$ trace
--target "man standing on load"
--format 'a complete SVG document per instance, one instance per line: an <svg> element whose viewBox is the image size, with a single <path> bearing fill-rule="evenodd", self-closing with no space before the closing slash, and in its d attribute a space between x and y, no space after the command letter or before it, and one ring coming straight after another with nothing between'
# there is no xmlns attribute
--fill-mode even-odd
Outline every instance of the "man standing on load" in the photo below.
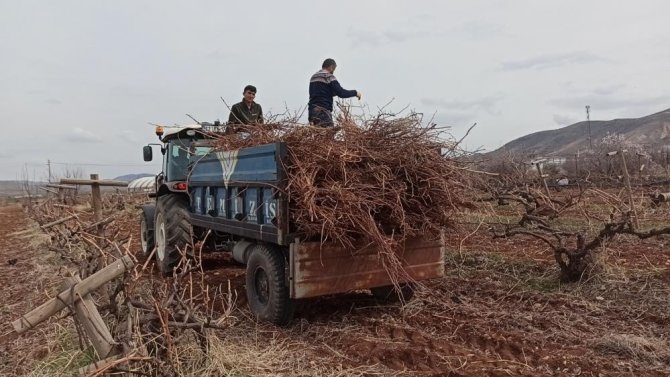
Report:
<svg viewBox="0 0 670 377"><path fill-rule="evenodd" d="M337 65L333 59L329 58L323 62L321 70L317 72L311 77L309 87L308 119L313 125L321 127L334 127L332 116L333 106L333 97L347 98L356 97L360 100L362 95L360 91L343 89L333 74Z"/></svg>
<svg viewBox="0 0 670 377"><path fill-rule="evenodd" d="M261 106L254 101L257 90L255 86L251 85L247 85L244 89L243 94L243 100L240 102L233 105L231 109L228 122L230 124L241 124L245 125L256 124L263 124L263 115Z"/></svg>

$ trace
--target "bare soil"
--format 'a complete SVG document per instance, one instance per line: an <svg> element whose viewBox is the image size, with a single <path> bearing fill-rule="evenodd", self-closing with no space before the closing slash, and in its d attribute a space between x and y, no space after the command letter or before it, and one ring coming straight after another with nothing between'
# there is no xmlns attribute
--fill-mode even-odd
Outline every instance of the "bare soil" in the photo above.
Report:
<svg viewBox="0 0 670 377"><path fill-rule="evenodd" d="M298 302L295 319L289 327L279 328L255 321L246 306L244 288L244 268L224 254L205 254L203 262L206 281L212 286L229 285L237 295L236 324L228 330L216 333L224 351L235 352L235 356L223 363L222 375L382 375L451 376L670 376L670 268L670 240L663 238L641 241L626 237L619 238L598 254L599 268L581 283L561 284L551 252L539 241L523 237L493 240L484 227L473 233L477 224L465 224L450 233L445 278L427 282L406 305L378 303L366 290ZM19 206L0 207L0 269L1 335L9 331L7 324L45 299L45 293L58 283L45 278L34 262L48 252L33 247L28 241L8 234L24 229L30 223ZM39 331L18 337L6 337L0 341L0 375L27 373L32 362L44 357ZM118 224L120 232L132 237L133 249L139 253L137 219L130 218ZM649 224L668 222L667 208L644 220ZM566 221L579 221L577 213L566 215ZM513 216L514 210L503 208L503 215Z"/></svg>
<svg viewBox="0 0 670 377"><path fill-rule="evenodd" d="M57 280L55 270L49 267L50 251L38 248L45 236L32 234L25 236L16 236L11 234L25 230L33 225L26 216L21 206L17 204L8 206L0 207L0 288L0 347L0 376L26 375L34 362L44 359L51 351L46 345L43 332L30 332L19 337L12 332L11 322L40 304L46 299L45 293L52 293Z"/></svg>

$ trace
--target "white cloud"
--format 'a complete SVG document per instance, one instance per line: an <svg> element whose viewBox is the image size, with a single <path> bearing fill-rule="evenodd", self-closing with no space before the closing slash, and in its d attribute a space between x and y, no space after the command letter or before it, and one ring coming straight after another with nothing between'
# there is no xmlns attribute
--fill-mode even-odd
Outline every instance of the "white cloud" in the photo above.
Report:
<svg viewBox="0 0 670 377"><path fill-rule="evenodd" d="M347 34L351 41L353 47L376 47L391 44L402 43L429 36L433 36L437 33L424 30L391 29L382 31L371 31L355 29L350 29Z"/></svg>
<svg viewBox="0 0 670 377"><path fill-rule="evenodd" d="M502 69L507 71L529 69L542 69L565 66L568 65L574 65L598 62L605 62L609 60L588 52L569 52L571 53L553 54L542 55L524 59L502 62L501 67Z"/></svg>
<svg viewBox="0 0 670 377"><path fill-rule="evenodd" d="M581 95L567 96L551 100L550 103L559 107L572 109L579 108L583 108L587 105L591 106L592 111L597 109L600 110L626 109L644 108L651 109L658 108L659 111L661 107L667 108L670 101L670 96L666 95L658 96L613 96L589 94Z"/></svg>
<svg viewBox="0 0 670 377"><path fill-rule="evenodd" d="M565 126L573 124L577 122L577 120L575 117L568 115L558 114L554 114L553 117L554 122L558 125Z"/></svg>
<svg viewBox="0 0 670 377"><path fill-rule="evenodd" d="M88 130L83 129L78 127L72 129L69 133L64 136L65 140L72 142L79 143L98 143L102 142L102 137Z"/></svg>
<svg viewBox="0 0 670 377"><path fill-rule="evenodd" d="M611 95L617 92L626 87L626 85L624 84L614 84L610 85L601 87L597 87L590 90L591 93L598 95Z"/></svg>
<svg viewBox="0 0 670 377"><path fill-rule="evenodd" d="M205 54L205 58L207 59L216 60L229 60L235 57L236 55L234 52L229 49L217 48Z"/></svg>
<svg viewBox="0 0 670 377"><path fill-rule="evenodd" d="M384 38L380 33L368 31L350 29L347 34L350 39L352 43L353 47L376 47L384 42Z"/></svg>
<svg viewBox="0 0 670 377"><path fill-rule="evenodd" d="M502 35L506 35L504 26L500 24L496 24L478 21L469 21L458 27L453 30L456 32L465 35L469 37L474 40L484 40L489 38L498 36Z"/></svg>
<svg viewBox="0 0 670 377"><path fill-rule="evenodd" d="M422 98L421 103L426 106L436 107L450 111L478 111L483 110L490 114L495 114L499 112L496 108L496 106L505 96L501 94L497 94L468 100L458 99L444 99Z"/></svg>
<svg viewBox="0 0 670 377"><path fill-rule="evenodd" d="M454 111L450 111L446 112L441 112L437 114L433 120L433 122L441 126L449 126L454 128L454 129L467 126L471 126L476 121L477 117L476 113L472 112Z"/></svg>
<svg viewBox="0 0 670 377"><path fill-rule="evenodd" d="M121 130L118 135L121 139L126 141L131 144L136 145L139 141L139 137L136 131L128 130Z"/></svg>

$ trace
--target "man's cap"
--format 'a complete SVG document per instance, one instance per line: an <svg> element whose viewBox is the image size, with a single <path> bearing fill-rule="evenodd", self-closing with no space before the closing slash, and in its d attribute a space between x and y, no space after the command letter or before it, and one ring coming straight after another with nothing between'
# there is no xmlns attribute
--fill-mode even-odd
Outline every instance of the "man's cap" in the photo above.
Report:
<svg viewBox="0 0 670 377"><path fill-rule="evenodd" d="M322 68L328 68L326 67L336 66L336 64L335 60L331 58L326 58L328 59L325 59L322 65Z"/></svg>

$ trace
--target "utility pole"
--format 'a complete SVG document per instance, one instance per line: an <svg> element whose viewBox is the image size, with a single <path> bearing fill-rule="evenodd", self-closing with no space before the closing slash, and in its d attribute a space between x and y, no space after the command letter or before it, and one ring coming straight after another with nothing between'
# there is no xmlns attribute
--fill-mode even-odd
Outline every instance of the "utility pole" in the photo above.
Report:
<svg viewBox="0 0 670 377"><path fill-rule="evenodd" d="M591 151L593 148L591 132L590 115L590 105L587 105L585 107L586 109L587 121L588 135L589 147Z"/></svg>
<svg viewBox="0 0 670 377"><path fill-rule="evenodd" d="M51 164L50 160L47 161L48 169L48 181L50 184L52 180L51 171Z"/></svg>

